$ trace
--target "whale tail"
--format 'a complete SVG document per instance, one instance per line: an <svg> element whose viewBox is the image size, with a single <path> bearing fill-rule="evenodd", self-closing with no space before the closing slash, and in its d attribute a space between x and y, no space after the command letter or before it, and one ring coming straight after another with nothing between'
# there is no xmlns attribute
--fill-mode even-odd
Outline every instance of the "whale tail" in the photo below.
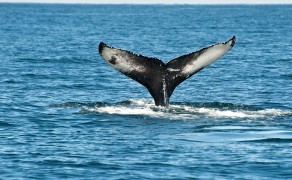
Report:
<svg viewBox="0 0 292 180"><path fill-rule="evenodd" d="M235 36L223 43L219 43L185 55L176 58L171 60L166 64L162 61L156 58L146 57L129 51L107 46L105 43L101 42L99 46L99 53L108 64L117 70L146 87L154 99L156 106L169 106L169 99L175 89L179 84L215 61L221 57L226 53L234 46L236 40Z"/></svg>

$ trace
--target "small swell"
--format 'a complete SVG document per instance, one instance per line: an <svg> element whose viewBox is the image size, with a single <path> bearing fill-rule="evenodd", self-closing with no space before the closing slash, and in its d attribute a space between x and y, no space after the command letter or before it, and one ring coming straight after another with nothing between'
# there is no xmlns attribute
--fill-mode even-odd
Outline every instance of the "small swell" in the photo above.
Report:
<svg viewBox="0 0 292 180"><path fill-rule="evenodd" d="M0 127L3 127L14 126L13 124L3 121L0 121Z"/></svg>
<svg viewBox="0 0 292 180"><path fill-rule="evenodd" d="M265 139L251 140L243 141L246 142L253 142L268 143L292 143L292 136L290 139L278 138L269 138Z"/></svg>
<svg viewBox="0 0 292 180"><path fill-rule="evenodd" d="M261 130L239 132L241 131L234 132L226 131L222 132L218 132L214 131L201 133L192 133L180 134L176 135L176 138L190 141L205 142L215 142L219 143L226 142L278 142L276 143L281 142L285 143L288 142L292 142L292 131L287 131L271 129L267 129L263 131Z"/></svg>

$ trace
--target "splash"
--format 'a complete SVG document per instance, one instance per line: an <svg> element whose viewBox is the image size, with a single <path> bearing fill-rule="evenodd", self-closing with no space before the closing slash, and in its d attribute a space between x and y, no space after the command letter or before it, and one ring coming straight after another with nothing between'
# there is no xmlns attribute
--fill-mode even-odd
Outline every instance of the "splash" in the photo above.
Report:
<svg viewBox="0 0 292 180"><path fill-rule="evenodd" d="M292 110L270 109L260 109L253 106L231 104L229 103L220 103L216 102L212 103L175 103L166 108L164 107L159 107L155 106L154 102L149 100L141 99L131 99L131 100L118 103L111 104L107 103L99 103L83 104L82 107L83 107L82 112L85 113L97 113L108 114L127 115L146 116L156 118L163 118L175 120L184 119L212 118L248 118L252 119L259 118L266 118L270 119L274 117L285 116L292 116ZM81 105L79 102L78 104L79 108Z"/></svg>

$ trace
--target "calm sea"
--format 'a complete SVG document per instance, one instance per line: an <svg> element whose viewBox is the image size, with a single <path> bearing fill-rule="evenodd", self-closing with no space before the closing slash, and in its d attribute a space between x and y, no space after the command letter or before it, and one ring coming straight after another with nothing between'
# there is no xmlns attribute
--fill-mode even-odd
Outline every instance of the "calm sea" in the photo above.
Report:
<svg viewBox="0 0 292 180"><path fill-rule="evenodd" d="M292 20L292 5L248 5L244 6L230 5L197 6L183 5L80 5L30 4L2 4L0 9L0 179L197 179L292 179ZM130 50L147 56L159 58L166 62L171 59L215 43L225 41L234 35L238 36L236 44L230 52L218 61L179 85L170 100L171 105L167 108L155 107L151 96L144 87L109 67L98 54L98 44L102 41L112 46Z"/></svg>

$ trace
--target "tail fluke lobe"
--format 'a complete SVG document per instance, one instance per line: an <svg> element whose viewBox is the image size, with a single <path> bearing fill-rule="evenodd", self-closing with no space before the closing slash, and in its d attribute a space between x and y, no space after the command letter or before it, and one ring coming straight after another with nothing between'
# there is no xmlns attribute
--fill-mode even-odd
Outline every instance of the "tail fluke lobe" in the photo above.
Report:
<svg viewBox="0 0 292 180"><path fill-rule="evenodd" d="M221 57L226 53L234 46L236 37L234 37L224 43L220 43L207 47L195 52L181 56L170 61L166 64L160 60L155 58L151 58L136 54L132 52L108 46L104 42L100 43L99 48L99 52L105 61L111 66L122 73L146 87L155 101L155 105L160 106L168 106L170 97L177 86L182 82L193 75L201 70Z"/></svg>
<svg viewBox="0 0 292 180"><path fill-rule="evenodd" d="M159 59L142 56L129 51L116 48L108 46L104 43L100 43L99 48L99 53L108 64L117 70L122 73L146 87L155 101L155 105L163 105L164 100L162 95L163 93L163 87L162 83L163 81L165 68L165 64Z"/></svg>
<svg viewBox="0 0 292 180"><path fill-rule="evenodd" d="M236 40L235 36L234 35L231 39L223 43L220 43L212 45L191 53L178 57L170 61L166 64L166 73L167 71L166 77L169 87L169 94L171 95L175 88L177 86L182 82L203 69L214 62L220 58L230 50L234 45Z"/></svg>
<svg viewBox="0 0 292 180"><path fill-rule="evenodd" d="M149 86L149 85L153 84L153 77L157 77L165 67L165 64L160 60L155 58L151 58L136 54L132 52L108 46L104 43L100 43L99 48L99 53L108 64L120 72L133 79L145 86Z"/></svg>

